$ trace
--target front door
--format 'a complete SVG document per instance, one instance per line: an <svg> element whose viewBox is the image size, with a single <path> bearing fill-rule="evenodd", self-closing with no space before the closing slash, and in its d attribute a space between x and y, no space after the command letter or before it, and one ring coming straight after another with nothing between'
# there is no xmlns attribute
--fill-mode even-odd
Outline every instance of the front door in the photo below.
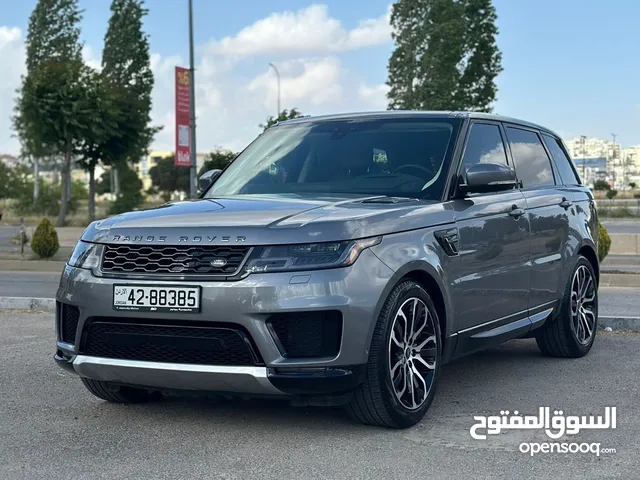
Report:
<svg viewBox="0 0 640 480"><path fill-rule="evenodd" d="M456 326L460 335L460 348L467 351L485 347L493 340L499 341L513 332L510 325L516 325L518 331L528 328L527 310L529 298L530 274L530 230L525 197L519 189L487 194L474 194L451 202L455 212L458 237L458 256L453 283L453 296ZM502 132L498 123L477 122L471 124L463 157L463 168L467 168L479 162L508 163Z"/></svg>

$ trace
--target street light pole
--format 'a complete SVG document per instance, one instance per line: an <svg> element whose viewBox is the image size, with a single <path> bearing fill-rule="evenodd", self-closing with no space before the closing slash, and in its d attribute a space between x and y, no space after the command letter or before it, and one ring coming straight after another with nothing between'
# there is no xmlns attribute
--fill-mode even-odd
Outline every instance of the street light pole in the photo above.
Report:
<svg viewBox="0 0 640 480"><path fill-rule="evenodd" d="M583 157L583 182L587 183L586 178L586 147L585 143L586 139L586 136L582 135L581 136L582 155Z"/></svg>
<svg viewBox="0 0 640 480"><path fill-rule="evenodd" d="M613 167L614 189L615 187L615 183L617 179L617 174L615 169L616 165L616 148L615 150L616 142L616 134L612 133L612 149L611 154L613 166Z"/></svg>
<svg viewBox="0 0 640 480"><path fill-rule="evenodd" d="M280 76L279 72L277 68L273 63L269 63L269 66L273 68L276 74L277 80L277 113L276 117L277 119L280 115L281 111L280 106L280 98L281 94L280 85Z"/></svg>
<svg viewBox="0 0 640 480"><path fill-rule="evenodd" d="M190 97L190 135L191 139L190 146L191 161L190 170L190 196L192 199L196 198L197 192L197 176L196 135L195 86L194 52L193 29L193 15L192 0L188 0L189 26L189 45L190 67L190 77L189 81Z"/></svg>

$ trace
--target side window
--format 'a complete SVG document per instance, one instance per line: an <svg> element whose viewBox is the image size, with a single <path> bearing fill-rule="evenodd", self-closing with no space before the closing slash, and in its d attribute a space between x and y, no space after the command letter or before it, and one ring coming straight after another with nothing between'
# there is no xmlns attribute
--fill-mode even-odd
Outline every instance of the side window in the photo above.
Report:
<svg viewBox="0 0 640 480"><path fill-rule="evenodd" d="M559 143L557 139L549 135L543 134L542 136L547 147L550 152L559 172L563 184L568 185L579 185L580 183L571 164L571 161Z"/></svg>
<svg viewBox="0 0 640 480"><path fill-rule="evenodd" d="M518 178L522 183L522 188L551 185L555 184L550 160L538 135L534 132L512 127L506 127L507 135Z"/></svg>
<svg viewBox="0 0 640 480"><path fill-rule="evenodd" d="M499 127L497 125L489 124L474 123L471 127L464 154L463 161L465 172L472 166L478 163L490 163L507 164L506 153Z"/></svg>

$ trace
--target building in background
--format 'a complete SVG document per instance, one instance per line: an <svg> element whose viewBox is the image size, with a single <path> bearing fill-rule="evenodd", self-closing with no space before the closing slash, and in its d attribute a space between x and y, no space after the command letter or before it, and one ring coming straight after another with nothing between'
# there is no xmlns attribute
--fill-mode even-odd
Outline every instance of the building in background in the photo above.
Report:
<svg viewBox="0 0 640 480"><path fill-rule="evenodd" d="M565 140L569 153L586 185L592 185L595 180L605 180L614 188L621 190L627 189L630 182L640 183L640 146L624 148L618 142L596 138L579 137L569 140Z"/></svg>
<svg viewBox="0 0 640 480"><path fill-rule="evenodd" d="M17 165L18 163L18 158L9 154L0 154L0 161L8 167L13 167Z"/></svg>

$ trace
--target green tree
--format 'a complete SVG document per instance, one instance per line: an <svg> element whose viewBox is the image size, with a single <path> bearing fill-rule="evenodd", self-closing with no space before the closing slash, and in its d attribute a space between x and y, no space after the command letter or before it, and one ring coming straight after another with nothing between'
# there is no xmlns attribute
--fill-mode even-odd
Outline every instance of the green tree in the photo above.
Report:
<svg viewBox="0 0 640 480"><path fill-rule="evenodd" d="M231 163L238 154L226 149L217 149L209 153L209 158L204 162L203 166L197 175L199 176L210 170L217 169L223 170L225 168Z"/></svg>
<svg viewBox="0 0 640 480"><path fill-rule="evenodd" d="M608 199L612 200L617 196L618 192L616 189L611 189L607 191L606 196Z"/></svg>
<svg viewBox="0 0 640 480"><path fill-rule="evenodd" d="M263 131L267 129L276 123L296 118L299 118L303 116L301 112L300 112L295 108L293 108L289 111L285 108L277 117L269 116L267 119L265 124L259 124L259 127L263 129Z"/></svg>
<svg viewBox="0 0 640 480"><path fill-rule="evenodd" d="M79 139L87 129L86 115L90 114L85 101L84 87L87 77L87 68L82 62L79 24L81 17L76 0L39 0L30 17L26 42L27 56L27 73L23 78L15 109L14 126L24 150L31 155L39 156L45 153L62 156L61 166L62 182L59 216L56 224L64 226L69 201L71 164Z"/></svg>
<svg viewBox="0 0 640 480"><path fill-rule="evenodd" d="M490 112L497 95L497 87L494 80L502 70L501 62L502 57L496 42L498 31L496 24L497 16L495 8L492 4L492 0L467 0L463 2L465 11L464 16L466 24L465 47L465 54L466 60L462 64L462 73L458 90L458 101L462 108L469 110L484 112Z"/></svg>
<svg viewBox="0 0 640 480"><path fill-rule="evenodd" d="M629 186L632 190L636 188L637 186L638 185L634 182L630 182L629 185Z"/></svg>
<svg viewBox="0 0 640 480"><path fill-rule="evenodd" d="M31 186L29 182L30 171L27 167L20 165L11 168L0 161L0 200L9 199L14 199L18 198L26 193L28 194Z"/></svg>
<svg viewBox="0 0 640 480"><path fill-rule="evenodd" d="M600 191L607 190L611 190L611 185L610 187L609 183L604 180L596 180L593 185L594 190Z"/></svg>
<svg viewBox="0 0 640 480"><path fill-rule="evenodd" d="M120 179L120 191L111 205L109 209L109 214L118 214L131 211L141 206L144 201L142 190L143 185L136 171L128 163L124 163L117 166ZM110 171L105 171L96 185L96 193L100 195L111 192L111 186Z"/></svg>
<svg viewBox="0 0 640 480"><path fill-rule="evenodd" d="M491 111L491 105L495 101L497 90L494 80L501 71L501 56L496 44L497 28L495 24L496 13L491 0L400 0L393 5L391 15L392 37L396 45L388 63L389 109Z"/></svg>
<svg viewBox="0 0 640 480"><path fill-rule="evenodd" d="M89 124L80 147L78 165L89 174L88 211L88 222L95 220L95 201L96 187L95 170L102 160L105 163L112 163L113 159L112 155L115 150L122 150L120 128L122 121L122 113L118 104L118 99L108 84L104 76L96 72L92 72L88 77L88 83L86 87L88 109L92 114L89 119Z"/></svg>
<svg viewBox="0 0 640 480"><path fill-rule="evenodd" d="M148 35L142 29L143 19L147 14L143 0L113 0L111 4L111 16L109 20L102 57L102 73L113 95L113 102L120 115L118 122L119 138L102 145L103 163L116 166L118 188L121 182L118 165L130 162L138 162L146 152L158 128L150 126L152 101L151 97L154 81L150 60Z"/></svg>
<svg viewBox="0 0 640 480"><path fill-rule="evenodd" d="M171 157L159 159L154 166L150 168L149 173L151 180L153 193L160 193L165 202L169 201L173 193L178 192L183 192L188 195L190 191L190 173L189 168L181 167L175 165L173 156Z"/></svg>

